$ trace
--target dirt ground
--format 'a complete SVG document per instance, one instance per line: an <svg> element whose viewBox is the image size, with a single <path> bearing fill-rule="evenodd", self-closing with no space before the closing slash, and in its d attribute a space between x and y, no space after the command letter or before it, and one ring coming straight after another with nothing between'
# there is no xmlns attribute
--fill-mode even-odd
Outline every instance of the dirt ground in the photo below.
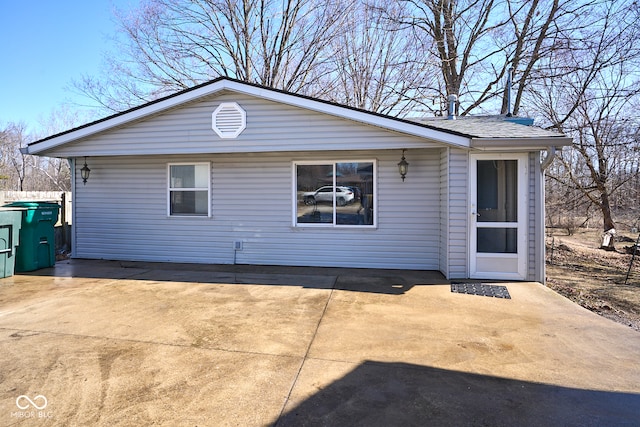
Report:
<svg viewBox="0 0 640 427"><path fill-rule="evenodd" d="M632 265L631 264L632 255L626 253L625 248L632 247L638 237L629 233L622 233L616 237L616 251L606 251L600 248L602 233L594 229L579 229L572 235L561 229L553 229L547 231L547 285L561 294L584 307L600 315L626 325L640 332L640 249ZM628 276L629 266L633 265Z"/></svg>

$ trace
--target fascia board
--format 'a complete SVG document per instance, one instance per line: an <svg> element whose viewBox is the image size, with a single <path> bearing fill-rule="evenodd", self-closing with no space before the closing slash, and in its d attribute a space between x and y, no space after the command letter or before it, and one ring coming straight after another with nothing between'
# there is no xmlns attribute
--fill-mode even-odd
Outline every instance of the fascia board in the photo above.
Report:
<svg viewBox="0 0 640 427"><path fill-rule="evenodd" d="M536 150L541 149L545 149L550 146L561 147L572 145L573 141L571 137L559 136L557 137L544 137L522 138L475 138L471 139L471 148L486 150L492 150L519 149L531 148Z"/></svg>

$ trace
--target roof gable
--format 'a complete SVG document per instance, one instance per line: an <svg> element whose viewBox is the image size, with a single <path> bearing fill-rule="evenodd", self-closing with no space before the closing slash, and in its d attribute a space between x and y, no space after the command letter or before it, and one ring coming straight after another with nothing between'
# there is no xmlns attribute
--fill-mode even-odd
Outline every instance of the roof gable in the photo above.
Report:
<svg viewBox="0 0 640 427"><path fill-rule="evenodd" d="M440 142L393 131L343 118L232 91L225 90L104 131L62 144L42 153L59 157L140 155L204 154L275 152L328 151L418 148L438 148L443 146ZM233 138L220 137L212 128L212 113L222 105L233 104L240 106L246 114L246 127Z"/></svg>
<svg viewBox="0 0 640 427"><path fill-rule="evenodd" d="M131 109L31 143L27 148L27 153L65 157L88 155L108 155L97 153L84 153L79 145L86 141L158 116L203 100L230 93L276 103L284 108L293 107L368 126L422 140L427 147L433 144L462 148L488 150L506 149L511 150L530 150L543 149L549 146L569 146L572 140L560 134L529 126L506 122L495 118L460 118L456 120L429 119L419 120L408 120L366 111L355 108L223 77ZM111 154L135 154L135 149L123 146L119 152ZM262 151L283 151L286 147L271 147ZM363 149L367 147L344 147L343 149ZM398 148L397 146L385 147L376 146L375 148ZM70 145L75 146L73 150L66 149ZM216 139L215 133L210 139ZM218 132L217 138L222 138Z"/></svg>
<svg viewBox="0 0 640 427"><path fill-rule="evenodd" d="M407 135L426 139L443 144L465 148L471 145L468 137L452 130L440 129L406 120L362 110L304 96L264 87L228 78L220 78L215 80L102 119L40 140L28 145L28 154L51 154L63 145L79 142L89 137L143 120L181 106L218 94L228 92L256 97L262 99L309 110Z"/></svg>

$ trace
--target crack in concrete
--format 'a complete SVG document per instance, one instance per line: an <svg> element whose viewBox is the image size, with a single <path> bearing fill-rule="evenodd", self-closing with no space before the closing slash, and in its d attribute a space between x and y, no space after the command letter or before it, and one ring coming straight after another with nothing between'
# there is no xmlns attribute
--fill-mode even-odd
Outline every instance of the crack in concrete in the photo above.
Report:
<svg viewBox="0 0 640 427"><path fill-rule="evenodd" d="M19 337L21 338L31 336L35 336L38 334L48 334L62 336L66 336L78 338L97 339L118 342L126 342L142 344L184 348L215 351L230 353L236 353L254 355L259 355L288 358L299 358L300 356L294 355L271 353L252 351L228 349L213 347L200 346L196 347L190 344L183 344L163 342L125 338L118 338L103 336L88 335L44 330L36 330L1 327L0 330L5 331L16 331L20 333L30 333L31 335Z"/></svg>
<svg viewBox="0 0 640 427"><path fill-rule="evenodd" d="M330 302L333 296L339 276L335 276L332 287L315 329L306 350L299 367L293 380L291 386L283 403L282 407L278 416L273 424L273 427L277 427L285 411L286 406L290 400L293 391L297 384L298 380L306 361L309 359L309 352L316 338L320 326L324 318Z"/></svg>

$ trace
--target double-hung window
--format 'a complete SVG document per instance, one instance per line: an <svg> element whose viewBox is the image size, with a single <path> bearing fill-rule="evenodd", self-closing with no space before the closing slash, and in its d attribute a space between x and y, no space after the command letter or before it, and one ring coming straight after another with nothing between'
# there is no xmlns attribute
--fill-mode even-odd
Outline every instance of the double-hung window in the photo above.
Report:
<svg viewBox="0 0 640 427"><path fill-rule="evenodd" d="M341 161L299 162L294 163L294 226L357 227L375 227L377 214L376 163L373 159L363 161Z"/></svg>
<svg viewBox="0 0 640 427"><path fill-rule="evenodd" d="M210 171L210 163L175 163L168 165L168 216L202 216L206 217L210 216L210 192L211 188Z"/></svg>

